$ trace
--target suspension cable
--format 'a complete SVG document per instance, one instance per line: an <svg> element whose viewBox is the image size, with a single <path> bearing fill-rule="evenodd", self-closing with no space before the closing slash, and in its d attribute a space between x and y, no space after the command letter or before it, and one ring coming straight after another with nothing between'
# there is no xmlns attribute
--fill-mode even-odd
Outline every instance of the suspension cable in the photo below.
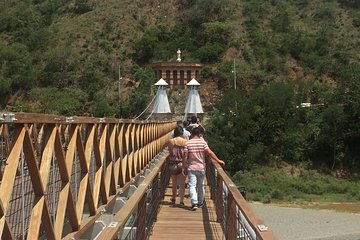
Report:
<svg viewBox="0 0 360 240"><path fill-rule="evenodd" d="M140 116L139 114L136 118L133 119L136 120L145 113L150 106L153 102L154 100L157 96L157 94L155 94L153 98L146 108L141 114L140 112Z"/></svg>

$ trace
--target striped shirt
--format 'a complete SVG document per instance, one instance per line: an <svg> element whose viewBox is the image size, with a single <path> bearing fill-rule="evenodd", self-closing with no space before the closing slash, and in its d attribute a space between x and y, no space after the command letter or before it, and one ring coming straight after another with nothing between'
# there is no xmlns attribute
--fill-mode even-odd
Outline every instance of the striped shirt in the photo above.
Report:
<svg viewBox="0 0 360 240"><path fill-rule="evenodd" d="M188 170L191 171L205 171L205 151L209 148L207 142L202 138L193 138L187 142L185 146L184 151L188 153Z"/></svg>

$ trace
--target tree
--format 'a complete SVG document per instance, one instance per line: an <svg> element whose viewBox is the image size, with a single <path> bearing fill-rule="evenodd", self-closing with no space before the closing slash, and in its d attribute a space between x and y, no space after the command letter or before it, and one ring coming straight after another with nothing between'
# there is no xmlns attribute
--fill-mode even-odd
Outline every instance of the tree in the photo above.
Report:
<svg viewBox="0 0 360 240"><path fill-rule="evenodd" d="M212 63L217 62L220 58L221 54L224 52L225 48L225 47L218 44L212 43L208 43L203 46L199 48L196 52L196 54L198 58L201 62L208 63Z"/></svg>
<svg viewBox="0 0 360 240"><path fill-rule="evenodd" d="M95 117L102 117L109 116L113 114L114 114L114 109L110 106L108 102L105 93L102 91L98 91L100 92L95 93L93 104L94 108L93 112Z"/></svg>
<svg viewBox="0 0 360 240"><path fill-rule="evenodd" d="M217 21L213 22L206 22L202 24L201 25L201 30L198 35L198 40L199 44L213 43L214 44L216 43L221 45L226 46L229 41L232 28L230 24L225 22L222 22Z"/></svg>
<svg viewBox="0 0 360 240"><path fill-rule="evenodd" d="M148 62L149 62L150 59L154 57L155 52L155 48L158 42L158 40L155 34L151 32L145 32L145 33L142 37L137 39L135 42L134 47L135 51L133 56L135 61L140 64L144 64Z"/></svg>
<svg viewBox="0 0 360 240"><path fill-rule="evenodd" d="M152 92L153 82L155 78L154 74L152 70L147 68L145 69L140 68L138 65L134 65L131 71L136 81L140 82L139 83L138 87L133 89L129 98L131 102L130 104L129 102L130 109L129 110L131 114L136 115L140 114L143 110L145 110L151 99L150 93Z"/></svg>
<svg viewBox="0 0 360 240"><path fill-rule="evenodd" d="M89 5L88 0L75 0L74 11L74 13L79 14L83 14L87 12L92 11L92 7Z"/></svg>
<svg viewBox="0 0 360 240"><path fill-rule="evenodd" d="M36 70L32 66L32 59L27 47L23 44L15 43L8 46L4 45L0 43L0 75L4 82L2 85L2 92L9 93L17 90L21 88L26 89L30 89L33 85L34 81L36 77Z"/></svg>
<svg viewBox="0 0 360 240"><path fill-rule="evenodd" d="M346 7L354 8L358 9L356 8L360 8L360 2L357 0L338 0L341 4L342 5Z"/></svg>
<svg viewBox="0 0 360 240"><path fill-rule="evenodd" d="M322 114L322 122L319 136L317 142L318 149L320 151L317 156L318 157L322 156L323 161L333 170L337 164L341 164L340 167L343 167L344 151L344 141L345 115L342 106L338 104L334 104L327 107Z"/></svg>
<svg viewBox="0 0 360 240"><path fill-rule="evenodd" d="M30 91L30 95L35 101L38 104L36 109L32 110L35 111L50 114L69 115L67 116L76 115L80 115L84 111L84 106L87 100L87 94L80 90L72 87L70 88L59 89L52 87L47 87L45 88L34 88Z"/></svg>
<svg viewBox="0 0 360 240"><path fill-rule="evenodd" d="M57 48L51 49L46 52L43 60L45 65L43 75L42 83L46 86L52 85L61 88L68 86L72 84L74 79L74 72L78 63L76 55L70 48L66 47L62 48L61 46Z"/></svg>

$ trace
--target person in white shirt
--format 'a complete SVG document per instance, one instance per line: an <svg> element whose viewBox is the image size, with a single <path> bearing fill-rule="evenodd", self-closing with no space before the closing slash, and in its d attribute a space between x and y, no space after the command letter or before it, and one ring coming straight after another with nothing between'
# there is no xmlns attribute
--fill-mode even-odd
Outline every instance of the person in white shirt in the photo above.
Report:
<svg viewBox="0 0 360 240"><path fill-rule="evenodd" d="M186 139L190 139L189 138L191 134L188 130L186 130L185 126L182 121L178 120L177 122L177 126L182 127L183 129L183 133L182 137ZM174 136L174 129L170 134L170 138L173 138Z"/></svg>

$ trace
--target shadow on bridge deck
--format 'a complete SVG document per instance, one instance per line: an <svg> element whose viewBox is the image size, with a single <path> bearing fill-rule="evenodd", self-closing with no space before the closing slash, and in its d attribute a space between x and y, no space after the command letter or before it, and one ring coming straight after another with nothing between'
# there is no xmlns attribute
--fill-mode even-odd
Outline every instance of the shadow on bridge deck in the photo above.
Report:
<svg viewBox="0 0 360 240"><path fill-rule="evenodd" d="M212 200L210 198L210 192L208 186L206 186L206 193L204 206L196 211L192 211L190 198L186 197L184 199L185 207L180 207L178 197L175 205L171 205L170 199L171 197L171 182L166 191L165 197L161 204L158 216L149 239L151 240L166 239L176 239L187 240L192 239L196 240L207 239L225 239L221 226L216 220L216 214L215 207ZM188 196L189 189L186 189L185 196Z"/></svg>

